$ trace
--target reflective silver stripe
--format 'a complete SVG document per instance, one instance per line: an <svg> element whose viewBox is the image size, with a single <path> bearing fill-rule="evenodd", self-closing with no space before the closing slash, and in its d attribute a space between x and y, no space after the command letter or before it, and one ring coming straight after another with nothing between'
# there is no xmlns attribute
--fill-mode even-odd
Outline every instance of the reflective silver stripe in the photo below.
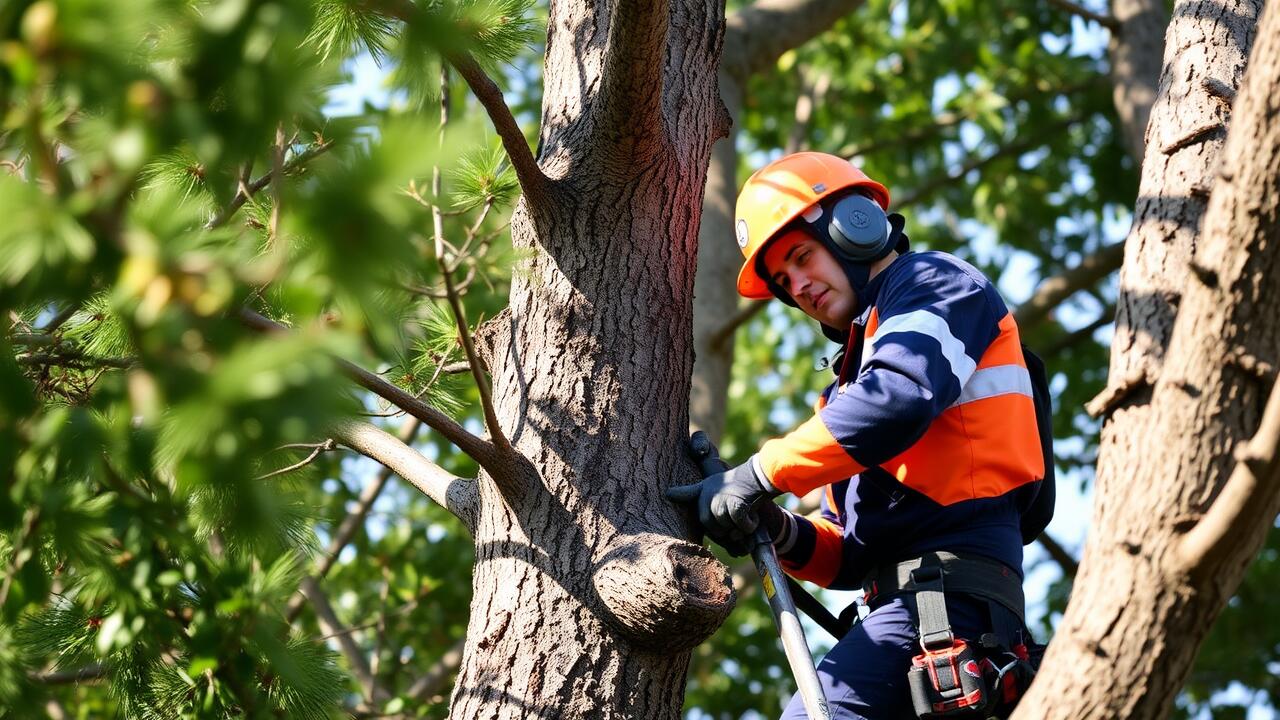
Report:
<svg viewBox="0 0 1280 720"><path fill-rule="evenodd" d="M1030 376L1027 368L1016 365L1002 365L977 370L965 385L959 397L951 407L958 405L1001 395L1018 394L1031 398L1033 394Z"/></svg>
<svg viewBox="0 0 1280 720"><path fill-rule="evenodd" d="M875 346L886 335L898 332L913 332L928 336L939 342L943 354L949 364L949 368L962 387L966 385L975 369L977 363L966 354L964 344L953 335L945 320L940 316L925 310L917 310L893 316L883 321L866 344L862 359L864 363L874 354Z"/></svg>

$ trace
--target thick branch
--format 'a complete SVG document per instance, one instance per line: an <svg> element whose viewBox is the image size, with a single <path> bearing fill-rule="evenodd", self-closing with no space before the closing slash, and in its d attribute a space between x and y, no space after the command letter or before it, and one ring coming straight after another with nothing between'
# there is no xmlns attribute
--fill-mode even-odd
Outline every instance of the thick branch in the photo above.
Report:
<svg viewBox="0 0 1280 720"><path fill-rule="evenodd" d="M366 389L400 408L436 431L492 473L500 469L498 454L493 444L472 434L451 418L436 408L380 377L348 361L338 358L336 362L345 374ZM242 308L239 312L240 320L249 327L266 332L275 332L286 330L284 326L248 308Z"/></svg>
<svg viewBox="0 0 1280 720"><path fill-rule="evenodd" d="M433 666L424 672L410 685L405 694L409 697L421 701L427 701L444 689L450 676L456 671L460 665L465 645L465 636L449 648Z"/></svg>
<svg viewBox="0 0 1280 720"><path fill-rule="evenodd" d="M29 674L28 679L33 683L45 685L56 685L79 684L85 682L93 682L104 678L107 673L106 668L99 663L72 670L63 670L41 673Z"/></svg>
<svg viewBox="0 0 1280 720"><path fill-rule="evenodd" d="M1042 281L1030 298L1019 306L1015 312L1015 319L1020 328L1026 329L1040 322L1063 301L1078 291L1088 288L1121 267L1124 256L1124 242L1119 242L1104 247L1084 259L1076 266L1057 276Z"/></svg>
<svg viewBox="0 0 1280 720"><path fill-rule="evenodd" d="M118 358L102 358L89 356L75 350L64 350L54 353L33 353L16 356L16 361L19 365L36 366L62 366L82 369L87 368L111 368L126 369L137 363L135 359L126 357Z"/></svg>
<svg viewBox="0 0 1280 720"><path fill-rule="evenodd" d="M865 0L760 0L739 10L727 18L721 67L740 82L750 75L772 66L782 54L807 42L832 26L837 20L862 6Z"/></svg>
<svg viewBox="0 0 1280 720"><path fill-rule="evenodd" d="M1252 438L1237 449L1236 464L1230 477L1211 507L1179 542L1178 553L1185 571L1193 575L1212 573L1238 549L1242 528L1249 531L1260 526L1269 526L1274 519L1277 498L1280 492L1280 382L1273 385L1259 428Z"/></svg>
<svg viewBox="0 0 1280 720"><path fill-rule="evenodd" d="M374 481L364 488L359 497L355 508L345 516L337 528L333 531L331 539L311 576L318 581L324 578L333 567L342 551L352 540L363 525L365 519L393 475L392 469L385 464L379 471ZM398 439L409 446L422 424L415 418L410 418L402 425ZM291 623L295 620L304 604L305 596L296 593L288 605L285 616L287 621Z"/></svg>
<svg viewBox="0 0 1280 720"><path fill-rule="evenodd" d="M1120 23L1114 18L1109 16L1096 13L1076 3L1069 0L1048 0L1050 4L1055 6L1073 15L1098 23L1114 33L1120 29Z"/></svg>
<svg viewBox="0 0 1280 720"><path fill-rule="evenodd" d="M460 518L469 529L474 515L475 491L474 483L452 475L394 436L367 422L344 420L334 424L332 431L335 439L360 453L385 465L433 500Z"/></svg>

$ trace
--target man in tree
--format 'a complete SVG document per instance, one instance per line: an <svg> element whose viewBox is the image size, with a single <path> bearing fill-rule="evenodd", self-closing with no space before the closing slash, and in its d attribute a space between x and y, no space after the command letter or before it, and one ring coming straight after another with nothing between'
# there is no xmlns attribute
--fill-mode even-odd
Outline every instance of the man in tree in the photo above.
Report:
<svg viewBox="0 0 1280 720"><path fill-rule="evenodd" d="M787 156L758 171L747 182L737 201L736 234L745 258L736 287L747 298L777 297L818 321L825 335L843 347L832 366L838 378L823 391L815 415L786 436L770 440L744 464L669 493L673 500L695 503L707 535L737 555L747 552L757 523L765 523L787 571L828 588L864 588L870 613L832 649L817 669L836 718L912 718L913 700L963 707L974 699L963 677L968 658L1001 651L1027 657L1021 581L1022 546L1048 523L1043 507L1034 502L1046 472L1032 383L1013 316L990 281L965 261L941 252L910 252L902 215L888 214L889 192L838 156L807 152ZM769 501L784 492L803 494L825 485L820 517L802 518ZM783 714L787 718L805 717L798 696ZM917 671L909 682L914 657L942 672Z"/></svg>

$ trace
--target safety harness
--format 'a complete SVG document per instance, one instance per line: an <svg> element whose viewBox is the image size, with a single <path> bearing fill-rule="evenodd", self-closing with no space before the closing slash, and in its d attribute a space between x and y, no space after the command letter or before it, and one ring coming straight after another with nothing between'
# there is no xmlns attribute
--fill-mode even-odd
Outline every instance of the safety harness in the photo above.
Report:
<svg viewBox="0 0 1280 720"><path fill-rule="evenodd" d="M867 603L899 594L913 594L917 610L921 654L914 656L908 678L914 710L919 718L1007 717L1034 677L1041 652L1038 646L1033 653L1024 634L1024 599L1020 576L1000 563L977 557L962 557L946 552L935 552L869 573L863 587ZM957 593L975 596L987 602L994 632L986 633L975 640L957 639L952 630L945 606L945 593Z"/></svg>

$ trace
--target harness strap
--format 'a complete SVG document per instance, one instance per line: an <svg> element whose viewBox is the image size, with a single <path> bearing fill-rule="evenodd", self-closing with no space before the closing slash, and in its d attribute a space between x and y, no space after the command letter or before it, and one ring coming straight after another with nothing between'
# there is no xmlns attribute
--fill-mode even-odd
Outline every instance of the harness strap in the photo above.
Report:
<svg viewBox="0 0 1280 720"><path fill-rule="evenodd" d="M1021 579L1014 571L996 561L972 556L963 557L939 550L883 569L877 568L866 576L863 587L868 602L877 597L886 597L903 593L915 593L920 605L922 590L926 595L933 590L930 571L917 578L913 575L920 569L932 566L940 569L937 590L940 599L942 576L946 579L947 592L974 595L999 604L1014 614L1021 624L1025 624L1025 601ZM919 607L923 639L924 633L925 607ZM932 601L925 598L924 603L928 604Z"/></svg>
<svg viewBox="0 0 1280 720"><path fill-rule="evenodd" d="M955 640L946 611L942 566L935 564L926 564L910 570L910 582L914 588L919 622L920 641L924 650L929 651L951 646Z"/></svg>

